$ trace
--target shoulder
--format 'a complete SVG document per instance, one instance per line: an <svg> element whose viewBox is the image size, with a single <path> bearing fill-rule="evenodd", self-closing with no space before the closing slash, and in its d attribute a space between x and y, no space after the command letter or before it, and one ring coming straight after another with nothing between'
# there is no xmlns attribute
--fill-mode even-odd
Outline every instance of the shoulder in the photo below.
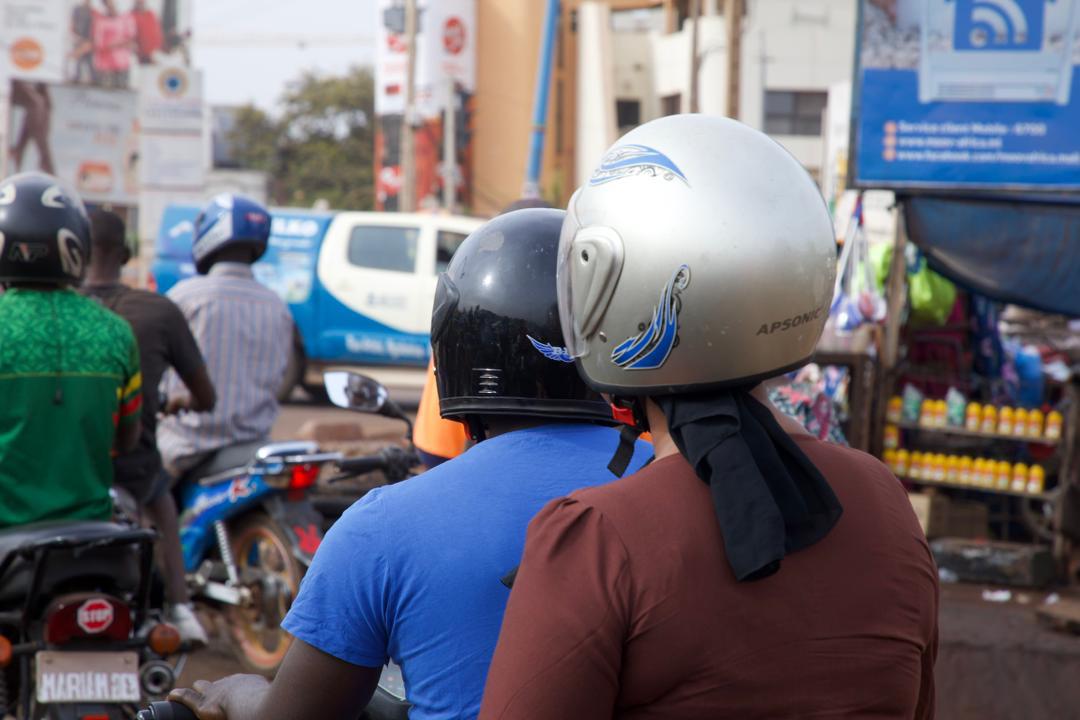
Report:
<svg viewBox="0 0 1080 720"><path fill-rule="evenodd" d="M890 502L901 502L907 504L906 492L891 470L878 459L867 453L856 449L823 441L812 437L799 436L795 439L799 447L822 473L843 501L845 495L874 496Z"/></svg>

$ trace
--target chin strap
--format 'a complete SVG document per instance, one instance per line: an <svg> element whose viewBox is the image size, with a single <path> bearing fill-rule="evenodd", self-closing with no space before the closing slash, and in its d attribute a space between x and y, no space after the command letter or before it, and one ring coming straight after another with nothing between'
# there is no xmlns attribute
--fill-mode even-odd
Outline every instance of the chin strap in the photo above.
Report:
<svg viewBox="0 0 1080 720"><path fill-rule="evenodd" d="M611 403L612 415L615 420L621 423L619 442L614 454L607 467L616 477L622 477L625 473L634 454L636 442L640 435L648 429L648 422L642 401L638 398L629 398L613 397Z"/></svg>

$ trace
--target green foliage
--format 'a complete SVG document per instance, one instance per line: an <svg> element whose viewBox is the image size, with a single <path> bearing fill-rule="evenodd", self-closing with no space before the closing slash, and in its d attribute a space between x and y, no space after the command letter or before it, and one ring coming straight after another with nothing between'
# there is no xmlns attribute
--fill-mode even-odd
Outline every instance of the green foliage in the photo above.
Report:
<svg viewBox="0 0 1080 720"><path fill-rule="evenodd" d="M373 159L374 149L374 84L370 68L353 68L348 74L338 77L322 77L307 73L288 85L281 101L282 112L278 119L251 105L241 108L229 138L241 165L269 173L272 204L277 205L309 206L320 198L325 198L334 209L367 210L372 208L374 195Z"/></svg>

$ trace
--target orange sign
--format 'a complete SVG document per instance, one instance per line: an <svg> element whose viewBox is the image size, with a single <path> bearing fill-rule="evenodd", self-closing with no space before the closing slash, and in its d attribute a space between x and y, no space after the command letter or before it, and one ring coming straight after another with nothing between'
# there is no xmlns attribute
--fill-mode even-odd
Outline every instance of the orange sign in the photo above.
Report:
<svg viewBox="0 0 1080 720"><path fill-rule="evenodd" d="M11 58L14 65L18 68L25 71L29 71L34 69L41 65L44 60L44 49L40 43L35 39L31 37L23 37L16 40L11 46Z"/></svg>

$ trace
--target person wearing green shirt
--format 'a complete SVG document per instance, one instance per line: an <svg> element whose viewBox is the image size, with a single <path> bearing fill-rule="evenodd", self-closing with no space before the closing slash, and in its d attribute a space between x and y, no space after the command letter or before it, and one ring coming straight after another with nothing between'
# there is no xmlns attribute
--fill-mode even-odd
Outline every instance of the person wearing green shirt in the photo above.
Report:
<svg viewBox="0 0 1080 720"><path fill-rule="evenodd" d="M0 529L45 520L74 519L108 520L113 512L109 491L113 481L112 454L133 449L139 435L142 396L139 354L132 330L127 321L73 290L85 274L90 252L90 231L86 212L80 197L54 177L40 173L22 173L0 181L0 284L6 289L0 296Z"/></svg>

